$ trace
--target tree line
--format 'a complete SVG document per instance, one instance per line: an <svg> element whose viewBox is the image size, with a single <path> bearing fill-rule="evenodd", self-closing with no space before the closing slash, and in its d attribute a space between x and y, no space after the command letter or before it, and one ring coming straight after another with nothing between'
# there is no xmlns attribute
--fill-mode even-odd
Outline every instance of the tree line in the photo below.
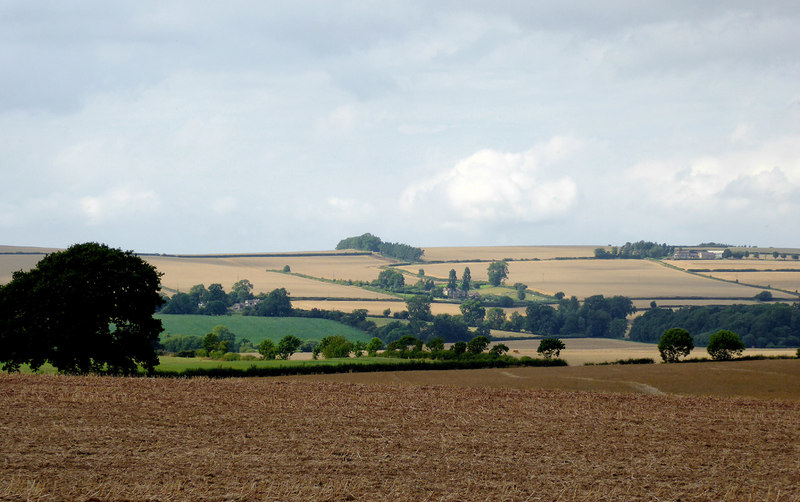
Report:
<svg viewBox="0 0 800 502"><path fill-rule="evenodd" d="M635 259L652 258L657 259L672 256L675 251L675 247L665 243L661 244L647 241L639 241L634 243L628 242L621 246L613 246L609 252L603 248L595 248L595 258L602 259Z"/></svg>
<svg viewBox="0 0 800 502"><path fill-rule="evenodd" d="M719 306L699 306L685 307L674 310L655 307L634 320L630 333L630 340L653 343L658 342L663 332L671 328L681 328L693 333L694 344L706 346L712 333L724 329L737 332L747 347L769 348L776 347L800 347L800 304L789 305L781 303L767 304Z"/></svg>
<svg viewBox="0 0 800 502"><path fill-rule="evenodd" d="M384 242L380 238L369 233L343 239L337 244L336 250L353 249L366 251L377 252L385 256L405 261L418 261L425 251L420 248L401 243Z"/></svg>

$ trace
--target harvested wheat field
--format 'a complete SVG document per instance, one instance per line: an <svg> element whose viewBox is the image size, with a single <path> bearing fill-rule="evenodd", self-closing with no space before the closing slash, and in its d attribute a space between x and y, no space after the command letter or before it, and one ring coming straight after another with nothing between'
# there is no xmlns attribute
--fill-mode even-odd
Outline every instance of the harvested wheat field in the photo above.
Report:
<svg viewBox="0 0 800 502"><path fill-rule="evenodd" d="M597 294L609 296L622 295L634 298L691 297L706 298L752 298L760 289L713 280L662 266L647 260L549 260L545 261L509 262L509 273L506 283L511 284L518 282L526 284L533 290L551 294L562 291L569 297L573 295L582 298ZM465 266L469 266L473 280L488 280L487 263L434 264L426 266L426 274L446 278L450 269L455 268L460 276ZM777 292L776 297L790 297Z"/></svg>
<svg viewBox="0 0 800 502"><path fill-rule="evenodd" d="M793 272L766 271L762 272L704 272L703 275L712 276L720 279L755 285L764 288L776 288L788 291L793 291L797 292L800 288L800 272Z"/></svg>
<svg viewBox="0 0 800 502"><path fill-rule="evenodd" d="M686 270L704 269L711 270L740 270L744 269L761 270L795 270L800 269L800 261L790 260L775 260L769 257L769 259L715 260L663 260L664 263Z"/></svg>
<svg viewBox="0 0 800 502"><path fill-rule="evenodd" d="M455 261L512 259L517 260L529 260L536 259L543 260L559 258L583 258L594 257L594 251L598 246L478 246L474 247L426 247L421 260L430 261Z"/></svg>
<svg viewBox="0 0 800 502"><path fill-rule="evenodd" d="M188 291L193 285L219 283L228 291L235 282L242 279L249 279L254 287L254 292L268 292L277 288L285 287L293 297L362 298L371 299L392 299L392 296L374 292L351 286L347 286L276 272L268 272L257 262L239 261L247 259L225 258L186 258L159 256L155 257L147 256L147 261L156 267L158 271L164 274L161 280L163 288L168 291Z"/></svg>
<svg viewBox="0 0 800 502"><path fill-rule="evenodd" d="M185 380L16 375L0 377L0 394L4 405L0 414L0 499L11 500L491 500L798 500L800 496L800 402L504 389L270 381L253 379Z"/></svg>

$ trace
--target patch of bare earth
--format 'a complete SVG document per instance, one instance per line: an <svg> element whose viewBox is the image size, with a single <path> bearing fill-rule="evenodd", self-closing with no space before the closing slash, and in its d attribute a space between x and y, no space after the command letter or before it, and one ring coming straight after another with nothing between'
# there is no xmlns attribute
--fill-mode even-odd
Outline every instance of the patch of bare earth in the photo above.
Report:
<svg viewBox="0 0 800 502"><path fill-rule="evenodd" d="M279 382L251 379L185 380L13 375L0 378L0 500L19 500L409 500L798 500L800 496L800 402L774 401L433 386L367 385L313 382Z"/></svg>

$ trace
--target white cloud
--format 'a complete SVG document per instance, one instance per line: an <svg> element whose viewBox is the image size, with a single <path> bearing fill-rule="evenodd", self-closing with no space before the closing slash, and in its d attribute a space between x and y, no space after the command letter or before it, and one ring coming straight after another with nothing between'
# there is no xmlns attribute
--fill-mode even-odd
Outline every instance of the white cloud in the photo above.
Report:
<svg viewBox="0 0 800 502"><path fill-rule="evenodd" d="M126 187L117 187L97 196L87 196L80 199L79 204L82 212L87 217L90 224L98 224L119 219L126 219L143 214L149 214L157 211L159 204L159 197L153 190L139 190Z"/></svg>
<svg viewBox="0 0 800 502"><path fill-rule="evenodd" d="M572 207L576 200L578 190L577 185L569 176L549 174L550 167L560 162L581 146L574 139L556 137L549 142L520 153L505 152L489 149L481 150L459 161L451 168L407 187L401 195L401 205L406 211L422 213L449 226L455 226L463 222L519 221L524 222L542 221L564 213Z"/></svg>

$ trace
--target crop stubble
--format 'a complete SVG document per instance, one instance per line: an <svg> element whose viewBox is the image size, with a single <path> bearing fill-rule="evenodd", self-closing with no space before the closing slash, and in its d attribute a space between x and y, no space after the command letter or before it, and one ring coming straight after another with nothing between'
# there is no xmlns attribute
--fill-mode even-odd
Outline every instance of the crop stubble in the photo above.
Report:
<svg viewBox="0 0 800 502"><path fill-rule="evenodd" d="M223 380L182 380L20 375L0 376L0 452L0 499L129 499L192 500L213 499L282 500L566 500L587 499L798 500L800 496L800 402L633 395L432 386L403 386L231 379Z"/></svg>

